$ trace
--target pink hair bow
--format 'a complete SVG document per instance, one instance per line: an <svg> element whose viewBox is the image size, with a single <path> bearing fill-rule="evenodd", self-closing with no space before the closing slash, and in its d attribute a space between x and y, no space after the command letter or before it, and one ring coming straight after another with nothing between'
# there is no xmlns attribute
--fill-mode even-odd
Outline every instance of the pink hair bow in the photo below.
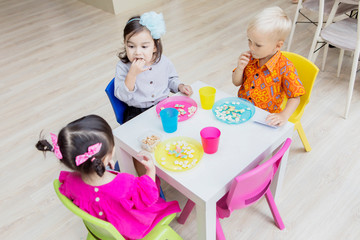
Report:
<svg viewBox="0 0 360 240"><path fill-rule="evenodd" d="M88 152L85 153L81 155L76 156L75 163L76 161L76 166L78 166L85 162L86 161L92 156L96 154L100 151L102 144L103 143L97 143L88 147ZM91 161L92 161L96 158L92 158Z"/></svg>
<svg viewBox="0 0 360 240"><path fill-rule="evenodd" d="M55 155L58 159L62 159L63 157L58 145L58 139L56 135L52 133L50 133L52 142L53 144L53 151Z"/></svg>

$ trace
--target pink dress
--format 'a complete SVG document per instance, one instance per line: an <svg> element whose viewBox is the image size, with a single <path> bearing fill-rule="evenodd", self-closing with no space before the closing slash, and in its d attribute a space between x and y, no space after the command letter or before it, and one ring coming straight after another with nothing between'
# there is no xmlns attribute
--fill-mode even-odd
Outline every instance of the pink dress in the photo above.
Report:
<svg viewBox="0 0 360 240"><path fill-rule="evenodd" d="M151 231L154 226L163 218L173 213L180 212L178 201L165 202L159 195L159 190L156 184L149 176L145 175L140 177L136 177L130 174L124 173L120 173L109 183L99 186L91 186L82 181L80 173L63 171L59 175L59 181L63 183L60 187L60 192L71 200L80 208L93 216L112 223L123 236L126 239L137 239L142 238Z"/></svg>

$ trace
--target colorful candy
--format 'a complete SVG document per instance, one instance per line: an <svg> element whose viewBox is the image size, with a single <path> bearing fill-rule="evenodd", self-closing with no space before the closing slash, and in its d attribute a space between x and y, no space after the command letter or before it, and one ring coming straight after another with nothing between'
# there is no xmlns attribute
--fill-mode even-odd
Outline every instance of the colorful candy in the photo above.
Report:
<svg viewBox="0 0 360 240"><path fill-rule="evenodd" d="M196 164L197 160L198 159L193 159L194 157L193 153L196 151L190 147L186 141L178 141L170 144L166 144L165 148L168 154L176 158L174 161L174 168L178 170L181 170L185 168L190 168Z"/></svg>
<svg viewBox="0 0 360 240"><path fill-rule="evenodd" d="M226 103L222 105L215 108L216 117L217 117L223 120L229 121L230 122L234 122L245 121L245 119L241 118L241 114L245 112L245 109L238 109L233 105L237 105L241 104L238 102L234 102L228 103L230 102L224 102ZM246 110L250 110L248 107Z"/></svg>

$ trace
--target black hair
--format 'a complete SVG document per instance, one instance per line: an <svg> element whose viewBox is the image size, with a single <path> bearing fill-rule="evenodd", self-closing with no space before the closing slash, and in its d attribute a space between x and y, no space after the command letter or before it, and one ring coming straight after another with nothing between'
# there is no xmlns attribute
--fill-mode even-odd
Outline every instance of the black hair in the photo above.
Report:
<svg viewBox="0 0 360 240"><path fill-rule="evenodd" d="M134 16L129 19L125 27L123 32L124 44L126 44L125 41L126 39L130 39L133 35L142 31L145 30L149 31L146 27L140 24L140 16ZM161 39L153 39L154 41L155 46L157 50L154 54L155 62L156 64L160 61L163 49L161 41ZM118 54L118 56L123 63L127 63L130 62L127 55L126 51L126 47L124 45L124 49Z"/></svg>
<svg viewBox="0 0 360 240"><path fill-rule="evenodd" d="M91 173L95 171L100 177L105 173L105 166L102 161L107 155L112 153L114 145L114 140L111 128L105 120L99 116L95 115L87 115L70 123L60 130L58 137L58 145L63 158L59 160L72 170L87 174ZM102 145L100 151L78 166L76 166L75 160L76 156L81 155L88 152L88 147L97 143L101 143ZM53 147L46 139L40 139L36 145L37 149L44 152L49 151L54 151ZM94 158L94 160L90 160Z"/></svg>

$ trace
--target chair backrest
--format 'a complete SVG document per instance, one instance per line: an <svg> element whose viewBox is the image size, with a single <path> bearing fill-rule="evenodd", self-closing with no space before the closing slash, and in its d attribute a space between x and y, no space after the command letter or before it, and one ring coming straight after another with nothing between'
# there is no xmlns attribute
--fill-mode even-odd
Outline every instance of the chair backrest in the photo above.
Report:
<svg viewBox="0 0 360 240"><path fill-rule="evenodd" d="M268 160L262 164L247 172L243 174L236 177L233 181L230 187L226 201L228 208L230 212L236 209L240 209L248 206L254 203L264 195L268 189L277 170L281 161L283 156L288 149L291 143L291 139L289 137L283 145L279 151Z"/></svg>
<svg viewBox="0 0 360 240"><path fill-rule="evenodd" d="M318 11L322 10L324 16L328 16L331 12L333 6L335 2L335 0L324 0L323 2L318 0L305 0L307 1L302 1L302 6L307 9L314 12L321 13ZM353 8L353 6L349 6L350 3L351 4L355 4L350 0L349 4L345 4L340 4L335 14L338 16L346 13L352 10ZM316 25L318 23L316 22L312 22ZM348 0L342 0L342 2L346 1ZM323 3L323 7L321 6Z"/></svg>
<svg viewBox="0 0 360 240"><path fill-rule="evenodd" d="M119 124L123 124L124 122L124 118L123 116L125 111L127 107L127 104L126 104L117 98L115 97L114 92L114 78L113 78L108 85L105 90L105 91L107 94L112 106L116 116L117 121Z"/></svg>
<svg viewBox="0 0 360 240"><path fill-rule="evenodd" d="M319 69L316 65L306 58L302 56L295 53L282 51L282 54L290 60L294 65L297 71L299 78L303 85L305 89L305 94L300 97L300 103L295 111L289 119L289 121L294 122L299 121L304 113L305 107L309 102L314 83L319 71Z"/></svg>
<svg viewBox="0 0 360 240"><path fill-rule="evenodd" d="M60 194L59 188L61 184L57 178L53 183L55 191L57 195L63 204L72 212L81 218L82 218L85 225L89 232L89 234L93 235L96 240L97 238L111 240L113 239L116 240L125 240L115 227L110 223L97 218L89 214L78 207L69 199L61 193Z"/></svg>

